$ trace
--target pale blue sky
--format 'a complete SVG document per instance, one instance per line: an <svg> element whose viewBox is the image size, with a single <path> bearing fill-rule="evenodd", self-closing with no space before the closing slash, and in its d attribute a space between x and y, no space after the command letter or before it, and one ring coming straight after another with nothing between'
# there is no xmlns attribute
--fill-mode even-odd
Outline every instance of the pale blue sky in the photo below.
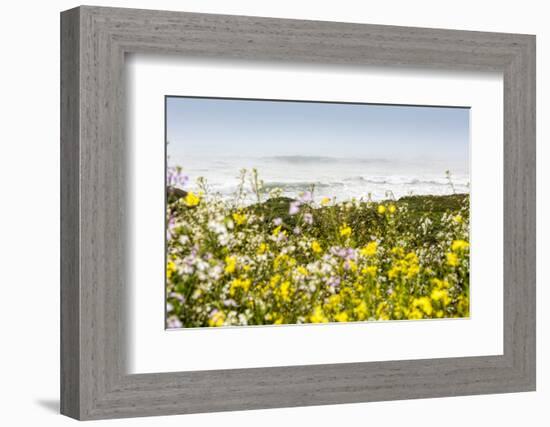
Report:
<svg viewBox="0 0 550 427"><path fill-rule="evenodd" d="M211 154L249 157L281 155L306 155L385 159L443 161L461 165L468 169L469 149L469 108L429 107L384 105L253 100L231 100L203 98L167 97L167 123L168 155L178 158L185 156Z"/></svg>

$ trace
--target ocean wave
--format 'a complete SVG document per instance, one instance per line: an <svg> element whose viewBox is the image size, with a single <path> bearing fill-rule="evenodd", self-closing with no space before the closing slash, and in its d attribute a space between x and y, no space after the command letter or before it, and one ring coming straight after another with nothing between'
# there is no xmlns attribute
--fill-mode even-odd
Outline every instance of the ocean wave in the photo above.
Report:
<svg viewBox="0 0 550 427"><path fill-rule="evenodd" d="M316 202L320 202L323 197L335 197L340 201L349 200L353 198L367 198L371 200L384 200L391 196L397 198L413 195L440 195L458 193L469 193L469 187L461 185L454 184L454 188L449 185L420 184L369 184L364 182L346 183L317 183L302 181L304 182L270 182L264 185L268 191L272 188L280 188L285 196L293 198L299 197L301 193L312 190L311 185L315 184L313 195ZM236 192L237 186L225 183L214 183L210 187L210 194L219 194L225 199L234 199ZM255 203L256 197L248 187L243 199L248 203Z"/></svg>
<svg viewBox="0 0 550 427"><path fill-rule="evenodd" d="M295 155L290 155L288 156L276 156L262 157L262 160L282 162L293 164L337 164L347 163L362 164L373 164L388 163L389 160L381 158L345 158L341 157L319 156Z"/></svg>
<svg viewBox="0 0 550 427"><path fill-rule="evenodd" d="M309 181L293 182L279 182L274 181L270 182L264 182L264 186L267 190L277 188L292 190L309 190L313 186L316 188L332 188L343 187L345 184L342 182L319 182L321 181L313 182Z"/></svg>
<svg viewBox="0 0 550 427"><path fill-rule="evenodd" d="M451 187L447 178L439 179L403 176L391 176L387 177L377 176L370 177L358 176L353 177L347 177L336 180L332 179L312 181L307 180L301 181L264 181L264 187L267 191L278 188L284 191L296 192L309 191L313 186L316 191L322 191L333 190L334 192L345 191L369 191L374 188L389 190L395 190L401 188L405 191L408 189L434 189L439 188L438 192ZM218 191L225 193L234 192L237 188L236 182L220 181L208 182L212 188ZM460 189L467 189L469 185L467 179L453 179L453 186Z"/></svg>
<svg viewBox="0 0 550 427"><path fill-rule="evenodd" d="M346 183L358 183L382 185L422 185L445 186L449 186L450 184L447 178L436 179L430 178L421 178L402 176L376 177L378 176L371 177L356 176L354 177L343 178ZM455 185L468 185L468 180L453 178L451 182Z"/></svg>

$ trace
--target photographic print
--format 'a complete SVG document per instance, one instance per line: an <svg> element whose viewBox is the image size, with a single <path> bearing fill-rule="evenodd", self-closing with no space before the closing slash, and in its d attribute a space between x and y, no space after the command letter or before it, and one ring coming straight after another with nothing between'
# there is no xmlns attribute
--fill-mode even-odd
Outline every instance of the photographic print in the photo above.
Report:
<svg viewBox="0 0 550 427"><path fill-rule="evenodd" d="M315 323L432 319L469 317L469 194L470 190L469 173L470 111L469 107L398 105L306 101L166 96L165 101L166 160L166 328L178 328L310 324Z"/></svg>

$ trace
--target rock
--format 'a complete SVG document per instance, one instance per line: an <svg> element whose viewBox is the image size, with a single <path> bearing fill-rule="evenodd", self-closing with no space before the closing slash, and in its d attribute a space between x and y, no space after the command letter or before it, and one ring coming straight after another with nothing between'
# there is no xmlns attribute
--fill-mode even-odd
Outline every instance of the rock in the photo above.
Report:
<svg viewBox="0 0 550 427"><path fill-rule="evenodd" d="M187 196L188 192L179 188L175 187L167 186L167 195L171 195L176 197L179 198L184 198Z"/></svg>

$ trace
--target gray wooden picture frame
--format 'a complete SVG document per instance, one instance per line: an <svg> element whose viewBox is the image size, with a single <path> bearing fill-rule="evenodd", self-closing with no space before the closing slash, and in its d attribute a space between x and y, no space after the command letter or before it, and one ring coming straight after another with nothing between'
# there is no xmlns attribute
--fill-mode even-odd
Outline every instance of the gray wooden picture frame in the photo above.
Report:
<svg viewBox="0 0 550 427"><path fill-rule="evenodd" d="M525 391L535 391L535 36L525 35L219 15L81 6L61 13L61 413L81 420L298 406ZM193 57L250 59L358 66L366 64L460 70L487 70L503 72L504 84L504 354L496 356L471 357L146 374L127 375L125 368L125 288L127 274L125 212L126 169L124 60L127 53L174 54Z"/></svg>

